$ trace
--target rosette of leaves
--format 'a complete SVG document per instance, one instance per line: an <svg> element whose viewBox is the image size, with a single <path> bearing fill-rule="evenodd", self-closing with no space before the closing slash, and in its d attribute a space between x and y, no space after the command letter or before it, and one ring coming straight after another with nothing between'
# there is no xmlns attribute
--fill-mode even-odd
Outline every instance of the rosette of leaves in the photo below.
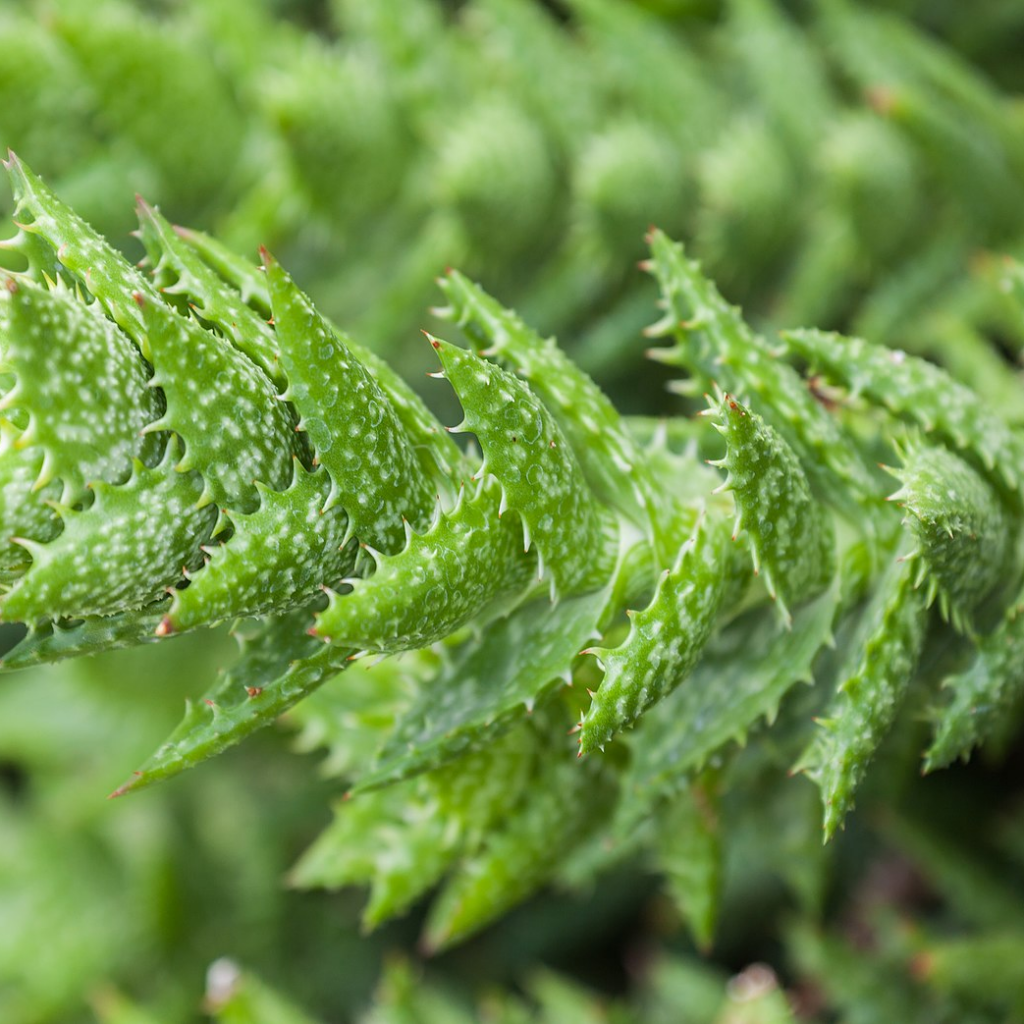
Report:
<svg viewBox="0 0 1024 1024"><path fill-rule="evenodd" d="M782 351L755 333L676 243L656 230L647 238L665 315L648 333L670 343L650 353L708 395L704 416L656 430L625 417L560 348L455 270L442 280L447 316L470 346L427 337L465 416L446 429L390 367L328 321L267 251L260 268L139 203L140 237L148 253L148 274L129 264L11 155L19 232L5 244L28 264L0 288L0 350L3 360L3 618L28 630L2 660L5 671L118 646L172 642L177 635L228 621L242 652L118 795L173 777L289 712L350 788L331 825L292 871L294 885L370 885L367 926L388 919L440 884L425 925L424 946L437 950L461 940L554 879L577 886L622 857L639 856L664 875L698 942L712 941L723 851L757 799L736 748L767 721L772 742L752 745L761 779L776 779L783 815L805 821L804 783L780 777L796 762L822 789L826 837L835 832L914 687L934 693L936 729L927 764L936 767L990 740L1020 696L1019 637L1022 438L979 397L926 361L860 340L808 331L786 334ZM682 431L693 443L680 453L666 439ZM476 447L459 449L450 434L473 433Z"/></svg>

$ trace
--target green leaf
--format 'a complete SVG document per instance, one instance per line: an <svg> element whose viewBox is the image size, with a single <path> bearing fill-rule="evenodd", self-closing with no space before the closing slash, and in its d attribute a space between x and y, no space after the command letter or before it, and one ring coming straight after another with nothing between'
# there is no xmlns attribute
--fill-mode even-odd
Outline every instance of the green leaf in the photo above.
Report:
<svg viewBox="0 0 1024 1024"><path fill-rule="evenodd" d="M853 805L853 796L877 748L891 727L914 674L924 641L927 618L925 596L914 588L914 574L910 563L897 559L879 583L865 615L865 641L851 645L850 654L856 661L841 683L825 718L819 722L820 733L796 770L804 770L820 787L824 806L824 833L829 840Z"/></svg>
<svg viewBox="0 0 1024 1024"><path fill-rule="evenodd" d="M581 764L570 755L555 756L549 751L537 761L537 771L520 803L506 813L500 825L490 831L481 849L464 862L431 907L422 942L426 949L437 952L461 941L536 891L553 875L568 852L599 827L614 805L615 777L605 761L594 757ZM542 747L551 740L541 739Z"/></svg>
<svg viewBox="0 0 1024 1024"><path fill-rule="evenodd" d="M891 498L907 511L905 521L918 543L916 552L922 569L917 582L927 582L927 599L929 603L938 595L942 614L962 631L969 628L974 610L1000 583L1013 578L1015 560L1011 521L995 492L966 462L944 448L917 445L906 455L903 468L891 470L904 484Z"/></svg>
<svg viewBox="0 0 1024 1024"><path fill-rule="evenodd" d="M358 1024L478 1024L479 1015L456 999L426 983L418 971L414 972L404 960L397 957L385 962L383 975L375 994L374 1004L366 1014L358 1018ZM518 1024L516 1020L500 1017L494 1019L494 1024ZM488 1024L492 1021L488 1015Z"/></svg>
<svg viewBox="0 0 1024 1024"><path fill-rule="evenodd" d="M183 720L167 740L137 772L111 795L118 796L169 779L240 742L253 732L271 724L275 719L348 666L349 651L325 646L308 636L305 629L312 617L311 609L302 609L255 622L245 632L236 631L242 643L242 655L199 702L187 701Z"/></svg>
<svg viewBox="0 0 1024 1024"><path fill-rule="evenodd" d="M94 994L90 1000L100 1024L159 1024L158 1020L114 989L104 988Z"/></svg>
<svg viewBox="0 0 1024 1024"><path fill-rule="evenodd" d="M1024 693L1024 598L1018 597L995 630L980 639L976 654L965 671L948 676L942 686L952 694L950 701L938 711L933 741L926 754L925 771L947 766L958 757L966 759L973 748L979 747L994 735Z"/></svg>
<svg viewBox="0 0 1024 1024"><path fill-rule="evenodd" d="M10 671L119 648L158 642L157 630L169 607L169 601L163 600L150 605L109 616L85 618L66 625L59 622L46 622L30 628L26 636L3 656L0 666L1 671Z"/></svg>
<svg viewBox="0 0 1024 1024"><path fill-rule="evenodd" d="M694 261L686 259L682 246L656 230L649 236L652 258L649 268L659 281L667 316L647 331L652 337L673 336L677 340L672 348L655 350L649 354L659 361L688 368L705 391L715 384L745 401L756 396L767 418L796 452L814 484L838 507L856 515L855 503L874 502L878 485L857 445L818 402L796 371L774 355L765 343L746 324L737 309L726 302Z"/></svg>
<svg viewBox="0 0 1024 1024"><path fill-rule="evenodd" d="M58 480L39 490L34 489L42 471L44 456L38 449L18 447L21 431L0 420L0 533L5 545L2 555L5 562L16 562L24 560L23 552L9 546L8 540L15 537L41 542L49 541L58 534L62 526L61 520L52 506L53 502L59 501L63 486Z"/></svg>
<svg viewBox="0 0 1024 1024"><path fill-rule="evenodd" d="M454 764L390 787L352 796L335 806L335 819L302 858L291 874L292 883L303 887L322 886L333 888L370 882L371 896L363 916L364 925L371 928L406 909L413 901L437 883L462 853L472 854L509 811L517 805L533 775L539 753L537 732L526 722L522 727L507 733L487 748L475 751Z"/></svg>
<svg viewBox="0 0 1024 1024"><path fill-rule="evenodd" d="M174 600L165 620L166 630L174 632L237 617L251 617L310 601L321 586L335 586L355 568L356 544L349 541L350 527L345 511L339 506L323 511L332 484L325 470L306 471L296 457L293 461L294 478L288 490L277 492L257 484L261 504L252 514L230 513L226 517L234 528L227 543L207 549L207 565L190 574L190 586L173 594Z"/></svg>
<svg viewBox="0 0 1024 1024"><path fill-rule="evenodd" d="M783 332L786 348L808 362L811 370L847 387L854 398L862 397L906 421L920 426L931 439L939 439L973 462L1003 493L1016 491L1024 474L1024 445L1003 420L973 391L951 378L944 370L920 358L859 339L813 330Z"/></svg>
<svg viewBox="0 0 1024 1024"><path fill-rule="evenodd" d="M439 882L458 853L456 840L441 813L439 802L427 779L421 778L405 784L363 795L334 805L334 819L289 874L289 883L295 887L332 889L371 883L371 896L362 919L367 929L400 912Z"/></svg>
<svg viewBox="0 0 1024 1024"><path fill-rule="evenodd" d="M439 282L451 308L438 311L455 322L486 355L495 358L527 382L551 412L569 442L589 485L600 498L644 529L659 535L660 518L651 513L656 500L656 488L641 451L610 401L585 372L578 368L552 339L544 339L525 324L515 312L504 308L481 288L453 269Z"/></svg>
<svg viewBox="0 0 1024 1024"><path fill-rule="evenodd" d="M916 960L917 974L941 992L947 993L969 1003L1000 1007L1015 1016L1024 1012L1024 980L1018 967L1024 959L1024 932L1004 930L1000 932L941 939L928 945Z"/></svg>
<svg viewBox="0 0 1024 1024"><path fill-rule="evenodd" d="M498 487L483 481L473 497L464 489L454 510L441 515L425 534L409 533L407 547L393 556L374 554L377 569L369 578L350 581L353 589L349 594L329 593L329 605L316 619L315 634L331 642L362 650L392 653L435 643L479 616L498 598L524 596L536 574L536 561L522 551L522 530L513 515L500 516Z"/></svg>
<svg viewBox="0 0 1024 1024"><path fill-rule="evenodd" d="M676 790L687 777L701 771L716 752L731 742L745 743L750 730L762 719L773 722L782 699L797 682L811 683L814 660L823 647L832 642L832 630L839 606L840 586L837 579L825 593L796 611L789 629L774 615L758 609L742 617L714 639L688 682L674 691L660 706L646 715L629 741L634 755L623 781L628 798L615 828L619 834L626 835L661 797Z"/></svg>
<svg viewBox="0 0 1024 1024"><path fill-rule="evenodd" d="M130 475L133 457L151 465L159 456L159 441L152 436L140 441L140 431L162 413L162 400L159 392L147 386L148 368L131 342L99 310L88 308L65 288L43 289L27 282L8 284L7 321L3 347L3 365L15 373L17 384L0 402L0 409L13 417L24 415L26 423L16 445L44 454L40 472L34 485L37 489L57 478L63 485L60 501L67 506L85 499L89 482L123 483Z"/></svg>
<svg viewBox="0 0 1024 1024"><path fill-rule="evenodd" d="M148 303L161 304L160 296L145 277L65 204L21 161L12 153L4 164L10 178L16 202L15 217L25 230L44 240L55 251L60 262L100 303L110 316L148 358L146 330L139 304L132 297L138 293Z"/></svg>
<svg viewBox="0 0 1024 1024"><path fill-rule="evenodd" d="M287 720L299 729L294 746L299 752L325 751L325 757L318 765L318 771L328 777L349 779L366 769L404 711L409 705L416 688L437 671L440 657L429 650L405 653L401 658L357 660L347 669L344 682L336 686L324 686L312 693L288 712Z"/></svg>
<svg viewBox="0 0 1024 1024"><path fill-rule="evenodd" d="M277 397L272 381L254 364L222 338L202 328L196 319L180 315L161 301L154 303L137 295L155 373L152 383L162 388L168 404L164 416L146 430L174 430L185 441L185 451L178 468L199 470L208 484L204 499L230 509L251 513L259 506L259 495L255 485L258 481L275 490L284 490L292 478L292 455L298 454L290 411Z"/></svg>
<svg viewBox="0 0 1024 1024"><path fill-rule="evenodd" d="M843 1018L854 1024L871 1024L876 1021L905 1021L911 1024L931 1024L935 1021L934 1008L926 1004L921 990L914 982L907 964L901 963L895 965L880 958L866 958L862 950L856 949L836 936L823 934L808 922L800 922L789 929L787 944L800 975L810 979L821 987L829 1005L843 1014Z"/></svg>
<svg viewBox="0 0 1024 1024"><path fill-rule="evenodd" d="M203 319L220 330L236 349L253 361L275 385L283 389L285 385L284 370L280 362L279 343L271 324L247 305L241 293L226 283L216 273L157 210L138 198L137 207L141 240L146 248L152 266L154 279L162 294L183 297Z"/></svg>
<svg viewBox="0 0 1024 1024"><path fill-rule="evenodd" d="M699 948L706 952L710 949L719 912L722 883L722 850L719 824L718 797L713 781L708 785L695 783L671 801L660 813L656 844L656 863L658 870L666 876L669 891L683 919L692 933Z"/></svg>
<svg viewBox="0 0 1024 1024"><path fill-rule="evenodd" d="M385 394L408 435L423 470L443 493L447 493L458 478L463 459L460 452L416 393L388 363L328 323L333 333L342 338L355 359L370 373ZM271 317L271 298L266 274L215 239L201 232L183 228L175 228L179 237L202 258L205 263L240 293L242 300L266 317Z"/></svg>
<svg viewBox="0 0 1024 1024"><path fill-rule="evenodd" d="M400 421L373 376L355 359L346 343L316 311L311 302L268 254L264 258L283 364L289 383L284 396L300 411L299 429L308 433L317 462L325 467L334 486L323 508L325 513L338 503L347 511L353 532L362 541L389 555L399 549L405 538L405 520L418 530L428 523L435 507L436 491L422 471Z"/></svg>
<svg viewBox="0 0 1024 1024"><path fill-rule="evenodd" d="M754 964L729 981L726 1004L714 1024L798 1024L793 1009L774 972L764 964Z"/></svg>
<svg viewBox="0 0 1024 1024"><path fill-rule="evenodd" d="M533 545L538 552L539 578L549 575L552 595L592 589L606 579L613 562L611 543L618 539L611 517L591 492L571 448L551 414L523 381L472 353L436 339L431 339L444 367L444 375L453 386L466 414L457 431L472 431L479 440L485 459L476 477L494 476L502 488L502 509L519 513L528 550Z"/></svg>
<svg viewBox="0 0 1024 1024"><path fill-rule="evenodd" d="M93 484L94 503L83 512L60 508L65 530L54 540L44 545L26 539L18 542L32 554L32 565L0 601L0 611L6 620L33 623L41 619L109 615L134 609L155 600L163 590L182 580L182 571L198 564L201 546L208 538L216 518L216 508L198 505L205 486L200 474L175 470L180 448L172 438L160 463L151 469L136 460L131 478L123 485Z"/></svg>
<svg viewBox="0 0 1024 1024"><path fill-rule="evenodd" d="M420 687L417 697L398 722L369 772L357 780L356 792L374 788L447 763L469 750L492 740L546 701L554 688L571 680L571 667L582 646L594 636L608 605L608 589L563 600L553 607L546 597L539 598L492 624L480 637L465 641L434 678Z"/></svg>
<svg viewBox="0 0 1024 1024"><path fill-rule="evenodd" d="M631 613L629 635L617 648L589 648L604 670L603 680L581 721L580 752L588 753L608 742L619 730L634 723L645 710L671 693L695 667L710 637L727 591L731 538L726 522L713 514L705 514L672 568L661 576L652 602L643 611Z"/></svg>
<svg viewBox="0 0 1024 1024"><path fill-rule="evenodd" d="M762 573L769 593L787 623L791 618L788 605L814 597L826 586L835 571L834 538L831 522L822 506L812 497L806 476L793 450L762 418L727 395L709 401L714 425L726 440L727 450L724 459L715 464L726 468L728 475L723 488L732 491L737 511L734 536L742 530L751 548L755 573Z"/></svg>
<svg viewBox="0 0 1024 1024"><path fill-rule="evenodd" d="M195 254L225 282L239 293L243 302L267 320L272 317L271 302L266 277L255 263L243 257L217 239L206 233L185 227L175 226L174 231Z"/></svg>

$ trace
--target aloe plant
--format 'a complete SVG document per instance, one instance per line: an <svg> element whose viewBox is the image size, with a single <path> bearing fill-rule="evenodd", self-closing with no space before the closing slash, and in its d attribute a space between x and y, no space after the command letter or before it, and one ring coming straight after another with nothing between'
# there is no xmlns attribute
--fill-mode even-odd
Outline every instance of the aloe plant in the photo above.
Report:
<svg viewBox="0 0 1024 1024"><path fill-rule="evenodd" d="M445 275L443 317L459 328L469 347L426 336L465 417L446 429L396 373L324 317L267 251L259 267L140 203L140 236L148 252L148 273L129 264L12 154L17 232L6 244L28 267L5 273L0 310L4 380L4 619L28 630L3 658L4 672L122 646L174 643L177 636L227 621L243 646L239 658L187 711L179 728L114 794L120 796L181 774L289 712L350 785L331 825L293 869L296 886L370 885L366 924L379 925L440 884L422 940L433 951L458 943L556 877L576 884L646 849L672 879L679 908L703 944L714 935L716 879L728 842L713 807L743 776L735 742L751 736L819 785L826 840L842 825L911 691L926 687L936 721L925 764L934 769L994 740L1024 681L1012 656L1020 623L1022 436L980 396L918 357L835 335L791 331L778 346L755 333L676 242L656 230L647 238L664 314L648 333L670 343L649 353L708 395L702 416L656 427L624 416L561 350L459 272ZM476 444L460 449L450 435L467 432ZM779 783L802 794L806 781Z"/></svg>

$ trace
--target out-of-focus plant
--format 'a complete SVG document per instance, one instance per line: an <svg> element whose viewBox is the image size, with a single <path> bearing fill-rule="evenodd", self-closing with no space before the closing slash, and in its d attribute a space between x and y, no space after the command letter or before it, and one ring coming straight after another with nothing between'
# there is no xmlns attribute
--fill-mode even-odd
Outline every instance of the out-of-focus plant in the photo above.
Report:
<svg viewBox="0 0 1024 1024"><path fill-rule="evenodd" d="M956 49L1012 84L1015 62L1003 42L1024 30L1019 10L995 2L974 27L946 9L916 11L923 28L876 7L833 0L796 13L768 0L651 7L617 0L570 0L557 15L538 2L484 0L454 6L427 0L336 1L292 9L266 0L189 0L152 6L107 0L86 12L73 0L37 0L5 12L0 27L8 57L0 74L0 143L25 154L88 220L113 239L127 242L129 196L140 191L180 222L202 222L238 250L271 245L334 316L376 348L405 350L431 299L433 277L455 263L537 321L572 338L574 354L592 368L630 365L625 339L641 327L652 293L633 266L649 223L695 241L709 271L758 324L816 323L918 348L924 335L911 327L924 315L936 321L930 344L960 351L954 371L969 376L993 367L968 339L994 320L1016 348L1024 339L992 292L979 250L1021 251L1024 150L1018 107Z"/></svg>

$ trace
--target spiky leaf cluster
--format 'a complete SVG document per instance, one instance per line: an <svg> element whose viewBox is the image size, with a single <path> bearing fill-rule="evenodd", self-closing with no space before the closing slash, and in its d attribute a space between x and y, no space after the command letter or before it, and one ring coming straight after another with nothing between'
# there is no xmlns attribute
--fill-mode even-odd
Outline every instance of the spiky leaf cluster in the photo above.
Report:
<svg viewBox="0 0 1024 1024"><path fill-rule="evenodd" d="M735 751L767 721L771 756L801 768L822 788L827 836L842 823L911 692L942 682L929 667L950 639L929 626L934 597L973 666L949 679L953 700L938 705L931 766L983 745L1021 689L1012 653L1019 644L1021 442L1015 429L937 367L854 340L794 333L779 350L757 334L671 238L652 232L648 267L662 288L664 316L648 333L669 341L651 354L715 394L682 453L667 445L678 420L654 432L625 417L571 360L457 271L446 275L444 315L464 329L470 348L427 336L464 415L447 431L393 371L321 315L269 252L257 268L200 235L175 229L145 203L138 209L150 272L129 265L13 155L8 163L21 227L10 243L28 263L0 289L0 345L7 390L0 472L13 482L5 499L2 617L29 630L3 660L6 670L144 641L160 645L196 628L230 622L242 652L118 795L179 774L289 712L351 789L328 829L293 871L295 885L370 885L366 924L376 926L440 884L423 939L432 950L460 941L554 879L578 885L621 857L650 855L701 943L713 935L721 860L732 838L715 811L745 771ZM472 432L479 450L457 448L449 434ZM881 459L904 483L895 496Z"/></svg>

